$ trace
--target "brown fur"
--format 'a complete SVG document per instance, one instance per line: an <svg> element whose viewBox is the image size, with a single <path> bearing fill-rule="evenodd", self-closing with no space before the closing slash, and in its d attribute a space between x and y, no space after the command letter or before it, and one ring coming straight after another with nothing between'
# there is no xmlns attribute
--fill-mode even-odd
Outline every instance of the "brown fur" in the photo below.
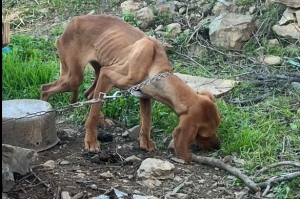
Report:
<svg viewBox="0 0 300 199"><path fill-rule="evenodd" d="M145 33L121 20L113 17L100 15L96 16L84 16L76 17L69 23L64 32L57 42L58 53L61 63L61 73L60 78L56 81L42 86L41 99L47 101L53 94L64 92L73 92L73 94L71 102L76 102L78 94L78 89L83 80L83 74L85 66L89 63L94 67L96 75L95 81L89 89L85 92L85 96L89 99L93 97L97 98L99 92L107 93L114 87L122 89L127 89L145 80L165 71L173 71L162 45L156 40L147 36ZM202 149L216 149L220 147L220 141L216 133L216 131L220 123L220 116L214 98L211 93L207 91L203 91L198 94L190 87L175 75L170 75L146 86L141 89L143 93L147 94L150 98L140 98L140 123L141 127L140 134L140 147L148 151L152 151L156 149L155 143L150 139L151 105L151 98L157 100L167 105L176 113L179 118L179 124L174 130L173 135L175 152L187 162L193 161L189 150L189 146L193 141L197 141ZM102 103L92 104L87 120L85 124L86 129L85 140L85 149L92 151L99 150L99 144L97 140L97 125L99 117L104 115L101 113Z"/></svg>

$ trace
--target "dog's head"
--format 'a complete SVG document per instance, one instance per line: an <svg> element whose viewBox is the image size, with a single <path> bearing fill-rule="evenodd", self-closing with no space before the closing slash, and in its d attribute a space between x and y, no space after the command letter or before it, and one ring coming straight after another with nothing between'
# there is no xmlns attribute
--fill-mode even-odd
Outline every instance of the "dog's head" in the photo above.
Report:
<svg viewBox="0 0 300 199"><path fill-rule="evenodd" d="M174 130L173 134L174 144L174 148L177 154L186 161L190 162L192 159L191 155L189 151L189 147L193 142L197 142L200 148L206 150L219 149L221 145L221 142L216 132L216 131L220 124L220 119L221 117L216 104L214 96L210 92L205 90L198 93L197 98L187 113L180 116L180 123Z"/></svg>
<svg viewBox="0 0 300 199"><path fill-rule="evenodd" d="M200 148L205 150L220 149L221 143L216 131L220 124L221 116L216 104L216 101L213 95L209 91L205 90L202 91L198 93L201 103L200 103L202 113L200 119L200 125L197 133L196 140L198 143Z"/></svg>

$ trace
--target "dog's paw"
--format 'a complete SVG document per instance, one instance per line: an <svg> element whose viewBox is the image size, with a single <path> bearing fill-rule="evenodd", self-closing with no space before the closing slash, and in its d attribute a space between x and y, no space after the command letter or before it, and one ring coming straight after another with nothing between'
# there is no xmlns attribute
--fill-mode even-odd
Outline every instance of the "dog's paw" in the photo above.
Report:
<svg viewBox="0 0 300 199"><path fill-rule="evenodd" d="M98 152L100 150L100 146L97 140L96 141L92 141L87 139L84 140L85 146L85 150L92 152Z"/></svg>
<svg viewBox="0 0 300 199"><path fill-rule="evenodd" d="M149 152L153 151L157 149L155 144L152 140L148 140L140 139L140 148L144 149Z"/></svg>
<svg viewBox="0 0 300 199"><path fill-rule="evenodd" d="M100 118L98 122L100 126L104 128L109 127L113 125L115 125L113 121L109 119Z"/></svg>

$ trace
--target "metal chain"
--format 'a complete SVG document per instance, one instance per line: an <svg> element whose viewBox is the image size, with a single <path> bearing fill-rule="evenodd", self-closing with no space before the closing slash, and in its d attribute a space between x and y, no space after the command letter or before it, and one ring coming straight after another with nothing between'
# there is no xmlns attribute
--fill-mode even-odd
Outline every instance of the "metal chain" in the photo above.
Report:
<svg viewBox="0 0 300 199"><path fill-rule="evenodd" d="M173 74L173 72L171 71L165 71L167 72L160 73L155 76L151 78L147 79L144 81L128 89L127 88L127 92L128 92L133 95L133 92L136 91L140 90L143 87L150 84L160 80L165 77Z"/></svg>
<svg viewBox="0 0 300 199"><path fill-rule="evenodd" d="M2 121L2 125L8 123L18 120L26 118L31 118L48 114L49 113L54 112L57 114L67 111L71 110L74 108L82 107L83 106L88 104L92 104L100 102L104 102L104 99L114 99L122 97L125 97L123 96L122 96L120 91L116 91L112 96L108 96L104 93L100 92L98 97L97 99L93 99L83 102L78 102L64 106L57 107L52 110L46 111L41 111L33 113L26 113L26 115L22 117L15 118L9 119Z"/></svg>
<svg viewBox="0 0 300 199"><path fill-rule="evenodd" d="M15 118L9 119L2 121L2 125L14 121L21 119L27 118L31 118L48 114L49 113L54 112L57 114L67 111L71 110L75 108L81 107L88 104L88 105L100 102L104 102L105 99L111 99L115 100L117 98L129 97L130 95L134 95L134 91L138 91L139 90L143 87L151 83L158 81L167 76L173 74L170 70L166 72L160 73L157 75L138 84L130 88L125 91L116 91L113 95L109 96L102 92L99 93L98 98L95 98L87 101L74 103L64 106L57 107L52 110L46 111L41 111L33 113L26 113L26 115L22 117Z"/></svg>

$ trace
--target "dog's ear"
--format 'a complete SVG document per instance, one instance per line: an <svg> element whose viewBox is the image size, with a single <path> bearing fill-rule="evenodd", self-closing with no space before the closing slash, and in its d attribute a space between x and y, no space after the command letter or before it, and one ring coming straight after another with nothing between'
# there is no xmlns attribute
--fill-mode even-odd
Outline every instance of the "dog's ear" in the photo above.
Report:
<svg viewBox="0 0 300 199"><path fill-rule="evenodd" d="M206 90L203 90L197 93L199 96L204 96L208 98L214 103L216 103L215 97L213 95L210 91ZM221 115L219 111L218 112L219 118L221 118Z"/></svg>
<svg viewBox="0 0 300 199"><path fill-rule="evenodd" d="M213 133L208 137L202 137L200 133L199 132L196 138L197 141L200 148L200 149L207 150L211 150L215 149L217 150L221 148L221 141L215 131L214 133Z"/></svg>
<svg viewBox="0 0 300 199"><path fill-rule="evenodd" d="M203 96L207 96L211 101L216 102L215 98L211 92L207 90L203 90L199 92L198 91L198 95Z"/></svg>

